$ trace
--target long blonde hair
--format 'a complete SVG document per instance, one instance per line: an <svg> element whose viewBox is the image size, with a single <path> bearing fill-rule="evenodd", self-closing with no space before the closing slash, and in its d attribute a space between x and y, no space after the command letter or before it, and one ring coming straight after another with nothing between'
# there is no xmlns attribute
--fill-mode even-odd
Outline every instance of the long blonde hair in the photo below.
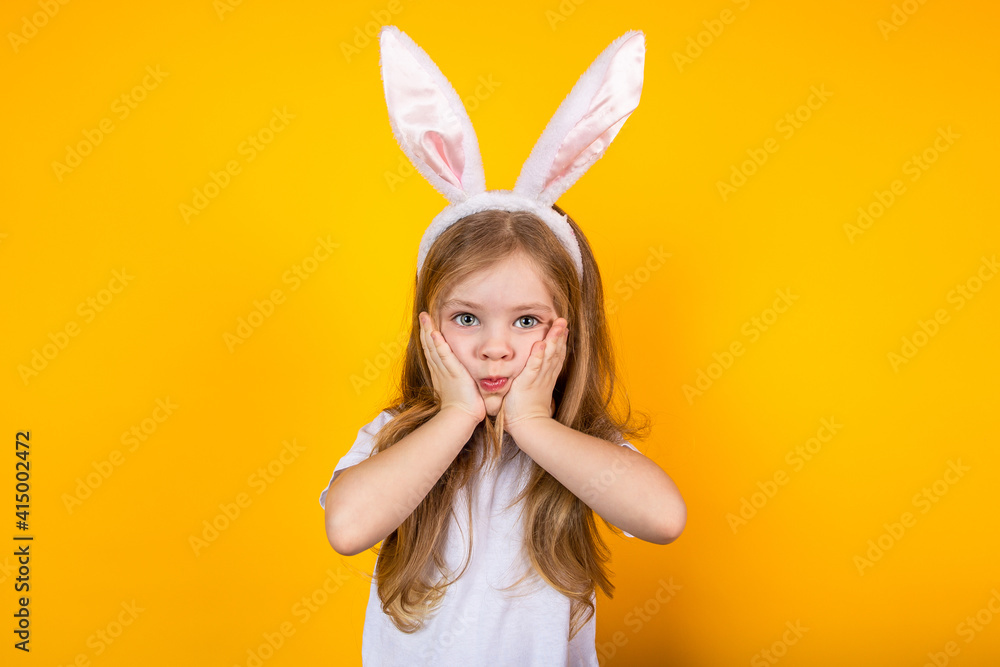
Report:
<svg viewBox="0 0 1000 667"><path fill-rule="evenodd" d="M552 392L556 405L555 420L581 432L616 443L644 439L649 433L649 420L646 414L636 426L626 395L618 412L615 405L616 371L612 343L605 313L602 282L590 246L576 222L569 220L581 247L584 273L581 285L571 258L547 225L531 213L490 210L465 216L440 235L428 253L414 289L410 337L405 354L400 384L387 410L395 416L376 435L373 452L383 451L429 420L440 409L420 342L418 316L422 310L431 313L450 290L470 275L520 252L529 259L549 289L559 315L567 319L570 332L564 367ZM382 543L374 573L382 608L400 630L409 633L422 628L424 620L440 603L446 588L464 573L469 561L455 577L426 580L429 566L443 575L447 567L443 553L456 494L473 480L479 467L498 465L504 452L503 411L495 418L489 416L476 427L472 437L414 511ZM614 590L605 565L611 555L596 526L593 510L531 459L526 484L514 501L524 500L524 550L533 568L548 584L571 599L570 640L595 612L591 599L597 586L610 598ZM617 529L602 518L611 531Z"/></svg>

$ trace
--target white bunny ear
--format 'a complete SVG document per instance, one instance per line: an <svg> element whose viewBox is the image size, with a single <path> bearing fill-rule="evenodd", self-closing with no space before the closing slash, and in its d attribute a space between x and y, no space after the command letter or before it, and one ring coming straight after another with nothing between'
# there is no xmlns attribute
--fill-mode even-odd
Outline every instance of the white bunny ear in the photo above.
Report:
<svg viewBox="0 0 1000 667"><path fill-rule="evenodd" d="M638 105L642 87L645 50L644 33L630 30L610 44L585 71L553 116L523 166L513 190L549 207L583 175L592 164L603 155L625 121Z"/></svg>
<svg viewBox="0 0 1000 667"><path fill-rule="evenodd" d="M485 190L485 181L481 157L476 136L467 113L456 91L425 52L395 26L385 25L380 32L380 53L381 71L391 127L398 143L419 172L453 204Z"/></svg>

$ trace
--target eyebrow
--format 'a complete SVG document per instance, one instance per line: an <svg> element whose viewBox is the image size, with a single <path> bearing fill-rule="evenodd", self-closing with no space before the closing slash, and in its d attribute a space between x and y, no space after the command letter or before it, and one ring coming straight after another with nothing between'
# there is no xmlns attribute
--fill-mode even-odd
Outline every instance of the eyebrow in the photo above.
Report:
<svg viewBox="0 0 1000 667"><path fill-rule="evenodd" d="M457 307L461 307L468 308L472 310L484 310L485 306L457 299L450 299L441 305L441 310ZM512 307L511 311L515 312L531 310L553 313L553 309L543 303L528 303Z"/></svg>

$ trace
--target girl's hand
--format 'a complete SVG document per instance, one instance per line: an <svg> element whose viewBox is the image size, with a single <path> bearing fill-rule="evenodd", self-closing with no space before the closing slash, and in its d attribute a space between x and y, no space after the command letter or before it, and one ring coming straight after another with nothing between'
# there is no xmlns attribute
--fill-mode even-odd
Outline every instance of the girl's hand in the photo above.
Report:
<svg viewBox="0 0 1000 667"><path fill-rule="evenodd" d="M418 315L420 327L420 336L425 358L431 374L433 387L440 398L442 411L447 407L459 409L474 418L477 424L486 418L487 411L484 400L474 379L465 367L456 357L440 331L436 329L432 320L426 311L421 311Z"/></svg>
<svg viewBox="0 0 1000 667"><path fill-rule="evenodd" d="M510 428L534 418L551 418L555 411L553 391L557 379L562 369L566 354L566 343L568 335L567 320L559 317L542 340L534 343L525 366L519 374L514 378L501 406L504 416L504 429L510 432Z"/></svg>

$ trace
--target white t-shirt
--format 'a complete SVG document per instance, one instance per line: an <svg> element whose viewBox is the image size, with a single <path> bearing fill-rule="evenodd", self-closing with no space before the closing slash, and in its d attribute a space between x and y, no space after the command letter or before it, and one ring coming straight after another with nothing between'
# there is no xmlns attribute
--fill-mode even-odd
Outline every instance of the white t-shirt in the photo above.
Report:
<svg viewBox="0 0 1000 667"><path fill-rule="evenodd" d="M371 584L362 639L362 665L374 667L436 665L536 667L598 667L595 640L596 612L568 643L571 601L536 574L509 591L495 590L513 584L529 566L521 554L523 523L520 510L524 503L505 509L526 481L530 458L508 437L504 445L517 451L499 470L481 472L474 486L475 501L472 508L473 551L466 571L447 588L440 607L425 622L424 627L410 635L399 630L382 610L374 577ZM468 551L467 486L457 496L444 555L452 576L462 570ZM330 482L343 470L369 457L375 435L393 416L385 410L361 429L353 446L337 463ZM320 504L325 508L326 487L320 495ZM621 445L639 451L627 441Z"/></svg>

